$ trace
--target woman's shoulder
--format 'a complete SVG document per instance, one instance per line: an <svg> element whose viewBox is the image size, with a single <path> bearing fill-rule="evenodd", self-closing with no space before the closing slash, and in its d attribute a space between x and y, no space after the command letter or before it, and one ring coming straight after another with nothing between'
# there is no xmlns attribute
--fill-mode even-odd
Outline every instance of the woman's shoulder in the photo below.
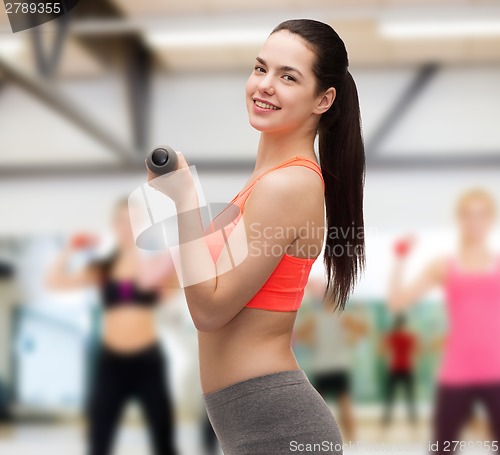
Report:
<svg viewBox="0 0 500 455"><path fill-rule="evenodd" d="M114 251L104 257L100 257L96 258L88 263L87 267L89 271L93 272L99 275L101 278L107 276L110 272L112 267L118 256L118 251Z"/></svg>
<svg viewBox="0 0 500 455"><path fill-rule="evenodd" d="M246 219L251 222L260 221L270 226L285 226L290 228L302 226L307 219L316 219L318 213L323 214L324 195L321 181L310 170L298 167L284 167L267 174L257 182L244 202Z"/></svg>
<svg viewBox="0 0 500 455"><path fill-rule="evenodd" d="M261 198L266 199L271 203L273 198L275 204L279 204L285 202L292 203L297 206L304 205L303 209L309 207L314 200L315 191L322 202L323 198L323 189L322 182L315 172L304 166L286 166L272 171L259 178L252 190L253 199Z"/></svg>

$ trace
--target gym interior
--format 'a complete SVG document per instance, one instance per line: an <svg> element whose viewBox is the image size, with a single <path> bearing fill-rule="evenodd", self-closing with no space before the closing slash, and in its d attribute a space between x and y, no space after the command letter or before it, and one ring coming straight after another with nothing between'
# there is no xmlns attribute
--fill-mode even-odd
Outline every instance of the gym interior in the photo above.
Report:
<svg viewBox="0 0 500 455"><path fill-rule="evenodd" d="M387 355L381 348L385 334L391 329L393 318L386 305L397 240L411 234L417 239L404 272L409 281L435 256L454 253L457 245L456 204L463 192L479 188L500 202L500 5L495 0L280 0L270 1L216 0L80 0L72 10L55 20L14 33L3 4L0 13L0 450L7 455L85 454L85 421L82 411L92 375L93 355L102 314L97 294L91 289L54 293L44 286L44 272L65 243L80 233L97 234L101 253L113 244L110 223L115 204L146 182L145 156L150 149L165 143L180 151L196 169L206 202L224 204L243 187L253 169L260 134L248 124L244 87L260 47L275 25L286 19L308 17L329 23L347 44L351 72L358 88L366 158L366 176L364 197L366 269L346 307L362 328L349 347L350 396L354 438L343 453L428 453L437 374L448 325L443 290L435 288L408 311L405 323L420 346L413 365L416 424L410 423L404 388L396 390L390 423L385 424ZM175 410L175 438L181 455L222 454L216 444L207 442L198 368L196 332L182 292L173 289L156 313L157 331L169 363L168 384ZM115 444L115 454L151 454L142 409L132 400L123 414ZM298 361L306 373L314 374L313 347L303 336L303 323L319 311L311 288L307 288L298 314L293 348ZM484 407L478 403L463 430L462 440L489 441L491 433ZM496 223L490 239L491 249L500 250L500 231ZM466 446L462 454L489 453L485 445ZM326 397L333 413L340 418L340 404L336 397ZM82 250L75 258L74 268L89 260L89 253ZM310 280L322 276L322 259L314 264Z"/></svg>

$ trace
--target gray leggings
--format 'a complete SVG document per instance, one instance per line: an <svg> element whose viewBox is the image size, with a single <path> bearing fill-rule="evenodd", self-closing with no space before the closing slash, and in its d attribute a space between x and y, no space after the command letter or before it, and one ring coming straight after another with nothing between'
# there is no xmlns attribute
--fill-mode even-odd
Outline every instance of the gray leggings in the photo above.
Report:
<svg viewBox="0 0 500 455"><path fill-rule="evenodd" d="M256 377L233 384L213 392L202 394L209 418L225 455L271 455L294 454L342 454L342 438L336 420L322 397L311 384L303 370L288 370Z"/></svg>

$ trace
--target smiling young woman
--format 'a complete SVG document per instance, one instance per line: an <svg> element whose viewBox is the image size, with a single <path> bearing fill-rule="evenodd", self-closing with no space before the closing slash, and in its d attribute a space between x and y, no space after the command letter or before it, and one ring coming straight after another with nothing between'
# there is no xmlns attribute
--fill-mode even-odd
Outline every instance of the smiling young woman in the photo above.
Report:
<svg viewBox="0 0 500 455"><path fill-rule="evenodd" d="M254 173L229 205L239 208L239 215L230 222L224 222L224 211L215 218L208 230L202 227L198 200L187 162L180 152L177 185L162 190L174 201L178 212L179 248L185 295L192 318L198 330L201 382L207 412L225 455L264 455L288 453L311 453L320 446L323 454L342 453L342 438L334 416L296 361L291 346L292 331L311 267L324 247L324 262L328 277L325 295L336 309L342 310L365 263L363 229L363 194L365 159L356 86L348 70L348 57L343 41L329 25L313 20L301 19L283 22L275 28L262 46L246 85L246 101L250 124L261 133ZM232 248L249 252L236 266L224 246L228 238ZM225 228L225 237L217 241L214 236L216 224ZM314 150L315 136L319 136L319 165ZM325 234L325 207L327 230Z"/></svg>

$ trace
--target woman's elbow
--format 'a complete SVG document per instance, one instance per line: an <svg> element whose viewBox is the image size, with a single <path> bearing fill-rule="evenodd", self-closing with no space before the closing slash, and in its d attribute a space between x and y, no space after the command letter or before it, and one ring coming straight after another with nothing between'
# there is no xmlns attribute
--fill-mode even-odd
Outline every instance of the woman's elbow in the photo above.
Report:
<svg viewBox="0 0 500 455"><path fill-rule="evenodd" d="M61 292L70 291L80 287L73 282L72 282L67 278L63 276L59 276L55 275L55 276L48 275L43 281L43 285L45 286L45 289L51 292Z"/></svg>
<svg viewBox="0 0 500 455"><path fill-rule="evenodd" d="M212 332L216 331L221 328L225 324L217 323L216 321L206 318L199 318L201 317L194 318L193 316L193 322L197 331L202 332Z"/></svg>
<svg viewBox="0 0 500 455"><path fill-rule="evenodd" d="M192 319L196 329L200 332L213 332L223 327L227 322L220 317L219 317L212 311L199 311L191 311Z"/></svg>
<svg viewBox="0 0 500 455"><path fill-rule="evenodd" d="M213 332L214 330L211 326L200 322L193 319L194 324L197 331L200 332L206 333L209 332Z"/></svg>
<svg viewBox="0 0 500 455"><path fill-rule="evenodd" d="M211 331L209 322L206 317L203 316L199 314L197 314L192 311L191 312L191 318L195 327L197 331L202 332L207 332Z"/></svg>

